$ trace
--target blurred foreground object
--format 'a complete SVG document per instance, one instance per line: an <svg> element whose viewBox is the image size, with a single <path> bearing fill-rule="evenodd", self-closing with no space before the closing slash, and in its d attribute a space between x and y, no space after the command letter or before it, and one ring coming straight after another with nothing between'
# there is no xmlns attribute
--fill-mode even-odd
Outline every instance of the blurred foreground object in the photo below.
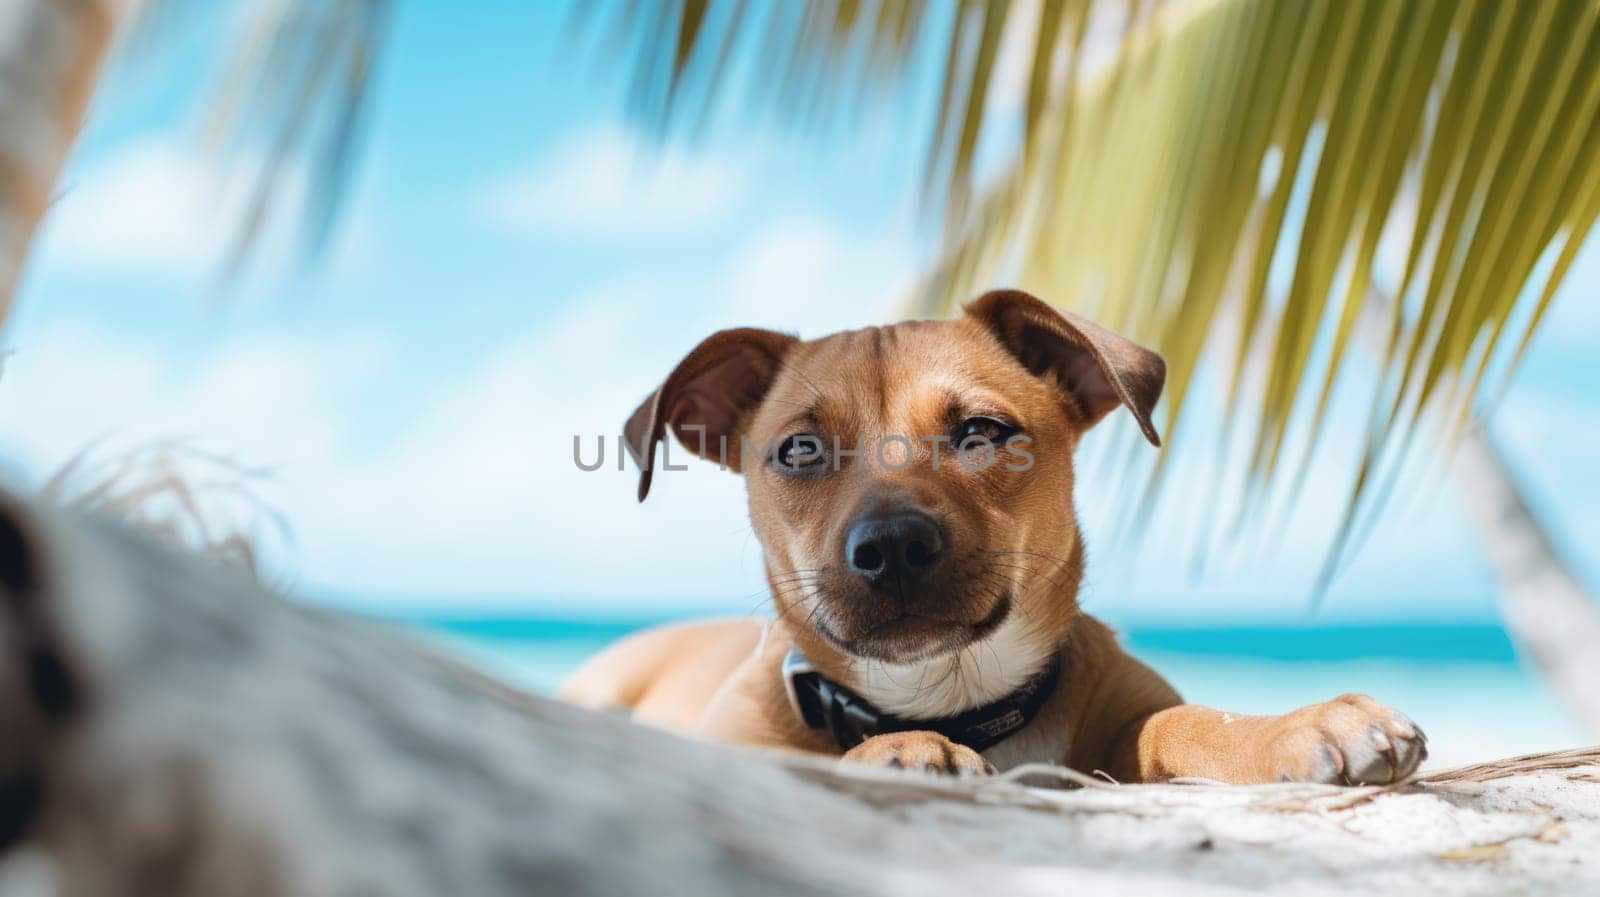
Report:
<svg viewBox="0 0 1600 897"><path fill-rule="evenodd" d="M120 0L0 0L0 322L4 321L31 237L51 200L53 187L79 130L109 42L122 10L128 5Z"/></svg>
<svg viewBox="0 0 1600 897"><path fill-rule="evenodd" d="M373 70L388 29L390 0L276 0L234 4L243 24L231 39L223 72L205 78L219 82L207 110L205 131L211 151L251 160L240 210L224 225L233 228L222 270L224 285L232 281L263 238L267 221L289 204L305 260L312 262L327 243L344 199L364 129ZM58 177L81 128L113 43L121 39L141 57L157 57L173 21L199 17L206 5L187 0L0 0L0 324L6 320L32 237L54 198ZM303 197L288 203L290 169L303 164Z"/></svg>
<svg viewBox="0 0 1600 897"><path fill-rule="evenodd" d="M265 577L260 556L261 546L270 536L287 543L291 527L280 511L261 497L258 489L271 475L271 470L246 466L228 454L208 450L184 440L150 441L127 448L104 450L96 444L78 453L46 482L38 494L43 503L125 523L162 543L235 566L258 579Z"/></svg>
<svg viewBox="0 0 1600 897"><path fill-rule="evenodd" d="M1020 894L1116 889L1122 893L1241 893L1262 888L1339 893L1589 892L1600 888L1600 749L1505 761L1439 774L1398 790L1298 786L1091 786L1065 793L1006 781L952 782L694 743L514 691L419 649L378 624L293 605L221 566L173 553L121 527L6 500L0 523L0 813L0 894L87 895L578 894L971 894L977 888ZM1074 774L1034 771L1041 781L1087 780Z"/></svg>

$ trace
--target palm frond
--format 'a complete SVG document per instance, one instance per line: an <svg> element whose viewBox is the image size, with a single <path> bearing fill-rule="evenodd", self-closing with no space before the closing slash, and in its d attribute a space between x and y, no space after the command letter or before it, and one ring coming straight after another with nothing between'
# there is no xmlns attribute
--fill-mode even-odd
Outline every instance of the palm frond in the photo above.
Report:
<svg viewBox="0 0 1600 897"><path fill-rule="evenodd" d="M325 247L348 191L370 99L375 64L384 45L391 11L391 0L269 0L254 4L233 4L241 15L206 115L205 137L211 149L240 161L247 170L241 201L223 264L224 281L230 280L260 246L266 228L276 215L293 213L304 260L312 262ZM135 59L155 55L161 41L203 11L193 0L146 0L128 46Z"/></svg>
<svg viewBox="0 0 1600 897"><path fill-rule="evenodd" d="M61 467L39 491L45 504L70 508L129 524L157 541L240 569L259 579L264 576L260 563L260 548L269 541L282 544L290 541L290 527L280 511L261 498L257 488L270 476L270 471L246 466L231 458L178 439L152 441L121 450L106 451L99 444L86 447Z"/></svg>
<svg viewBox="0 0 1600 897"><path fill-rule="evenodd" d="M922 172L927 207L952 223L965 219L974 189L974 170L981 139L997 120L991 102L1003 52L1018 53L1027 76L1019 117L1025 145L1042 147L1051 142L1042 132L1049 112L1059 113L1071 104L1093 0L958 0L947 5L914 0L818 0L806 3L751 4L746 0L661 0L615 4L599 26L605 54L629 58L629 110L650 132L662 137L676 125L700 127L720 100L739 95L751 105L778 111L781 122L802 127L821 127L857 115L869 101L899 98L931 73L940 86L933 102ZM593 26L591 4L576 4L573 16ZM1125 20L1140 20L1145 3L1129 0ZM1028 41L1007 41L1012 33L1029 35Z"/></svg>
<svg viewBox="0 0 1600 897"><path fill-rule="evenodd" d="M920 314L943 314L990 285L1015 283L1155 344L1169 359L1167 445L1146 492L1145 508L1162 483L1170 447L1183 444L1183 414L1203 358L1219 343L1228 344L1227 432L1244 431L1248 461L1242 521L1286 470L1293 470L1290 504L1303 483L1341 378L1355 362L1357 322L1375 313L1388 319L1375 351L1379 375L1340 544L1390 491L1425 419L1442 419L1447 439L1460 433L1491 370L1500 370L1503 390L1600 210L1600 32L1594 0L1512 4L1483 0L1307 0L1203 0L1126 8L1122 51L1108 68L1079 77L1085 29L1106 0L963 0L932 15L911 2L776 4L758 13L739 0L624 4L614 18L633 58L634 112L659 131L704 112L738 80L726 75L730 48L759 43L740 70L754 97L778 96L786 119L814 123L816 109L929 84L934 108L922 181L927 207L946 212L941 250L915 303ZM1027 85L1016 160L981 192L973 184L975 149L997 122L987 102L1001 49L1026 54ZM1371 295L1381 242L1395 233L1408 243L1393 302ZM1001 47L1008 22L1031 25L1027 46ZM1297 421L1310 432L1296 458L1286 446Z"/></svg>
<svg viewBox="0 0 1600 897"><path fill-rule="evenodd" d="M1169 360L1168 447L1181 442L1181 415L1204 353L1221 336L1234 345L1227 404L1231 421L1245 407L1256 420L1249 438L1249 508L1282 470L1291 422L1304 421L1312 434L1295 466L1302 481L1336 384L1352 363L1352 337L1359 317L1387 306L1388 325L1376 353L1380 378L1341 540L1373 497L1388 494L1423 422L1437 410L1451 439L1479 401L1480 383L1491 368L1513 370L1600 210L1600 27L1592 0L1528 4L1317 0L1302 4L1219 0L1170 8L1138 30L1111 71L1081 87L1057 165L1030 166L1028 146L949 242L917 303L924 313L946 313L984 287L1009 281L1104 320L1158 346ZM1379 241L1390 227L1410 238L1394 302L1371 300ZM1541 283L1529 284L1550 252L1560 253ZM1274 283L1274 269L1290 271L1286 284ZM1536 304L1532 314L1517 314L1521 301ZM1244 376L1255 357L1259 376Z"/></svg>

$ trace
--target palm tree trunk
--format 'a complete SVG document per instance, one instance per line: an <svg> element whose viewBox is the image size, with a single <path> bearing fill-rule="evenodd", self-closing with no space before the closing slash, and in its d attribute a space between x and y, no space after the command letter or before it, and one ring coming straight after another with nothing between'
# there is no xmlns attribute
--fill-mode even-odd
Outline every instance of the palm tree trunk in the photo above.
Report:
<svg viewBox="0 0 1600 897"><path fill-rule="evenodd" d="M0 0L0 323L7 317L29 243L51 199L51 192L72 145L79 132L89 98L117 22L127 5L117 0Z"/></svg>
<svg viewBox="0 0 1600 897"><path fill-rule="evenodd" d="M1275 885L1324 894L1421 893L1600 893L1600 749L1530 757L1430 775L1415 788L1116 786L1075 774L1087 787L1070 792L1025 788L1012 781L942 779L693 742L601 714L522 695L431 655L382 626L285 601L215 564L167 552L123 529L0 497L0 894L54 894L63 897L321 897L355 893L410 897L517 894L860 895L914 893L928 897L1089 893L1247 895ZM1049 782L1068 775L1034 771Z"/></svg>
<svg viewBox="0 0 1600 897"><path fill-rule="evenodd" d="M1511 471L1488 433L1477 427L1460 445L1453 472L1457 486L1500 584L1499 601L1505 625L1577 719L1592 733L1600 733L1600 608L1563 559L1528 504Z"/></svg>
<svg viewBox="0 0 1600 897"><path fill-rule="evenodd" d="M1485 423L1468 430L1453 458L1452 475L1480 544L1500 587L1497 597L1503 624L1514 642L1539 671L1573 717L1589 734L1600 735L1600 651L1600 607L1555 548L1553 540L1530 506L1507 461L1495 445ZM1368 307L1360 322L1360 334L1370 347L1381 352L1385 338L1384 322L1395 300L1389 288L1374 282L1370 287Z"/></svg>

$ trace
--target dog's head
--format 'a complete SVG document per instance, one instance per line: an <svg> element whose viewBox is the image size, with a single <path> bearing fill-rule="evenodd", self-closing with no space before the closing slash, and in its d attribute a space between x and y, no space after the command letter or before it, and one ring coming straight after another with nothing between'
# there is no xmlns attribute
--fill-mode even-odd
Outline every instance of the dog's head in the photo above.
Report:
<svg viewBox="0 0 1600 897"><path fill-rule="evenodd" d="M649 491L654 446L670 427L687 450L745 474L753 526L765 550L768 573L780 614L797 624L804 640L850 656L901 665L957 652L1017 618L1058 638L1073 615L1082 559L1072 501L1072 453L1081 434L1120 405L1129 409L1150 442L1159 443L1149 416L1162 390L1166 368L1160 356L1088 321L1056 310L1024 292L1006 290L985 294L954 320L913 322L843 333L809 341L762 329L720 331L697 346L626 424L627 439L641 462L640 499Z"/></svg>

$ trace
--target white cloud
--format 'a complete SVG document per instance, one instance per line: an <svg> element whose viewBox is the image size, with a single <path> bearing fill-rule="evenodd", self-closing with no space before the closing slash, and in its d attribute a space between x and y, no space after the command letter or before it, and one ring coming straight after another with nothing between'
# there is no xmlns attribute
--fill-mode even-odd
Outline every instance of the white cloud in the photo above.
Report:
<svg viewBox="0 0 1600 897"><path fill-rule="evenodd" d="M258 336L184 362L149 344L85 323L54 323L12 338L18 349L0 386L0 442L36 483L89 443L109 433L122 445L155 436L193 436L247 464L276 468L268 499L284 512L295 531L291 555L268 560L303 591L366 599L386 594L433 605L492 596L520 605L534 598L661 599L761 603L761 566L744 516L741 481L704 463L657 478L650 503L636 504L636 473L615 471L616 436L624 419L693 344L717 328L754 323L818 333L880 321L911 262L904 247L877 239L851 239L808 219L780 220L748 241L718 276L675 283L635 276L573 302L551 326L500 341L473 367L403 401L412 409L398 430L373 437L365 403L403 400L384 393L385 364L411 364L374 346L353 348L332 334L313 339ZM572 463L572 435L578 433L591 454L596 436L607 436L607 469L583 473Z"/></svg>
<svg viewBox="0 0 1600 897"><path fill-rule="evenodd" d="M843 328L882 323L896 316L896 306L908 296L917 272L910 244L876 238L862 241L843 234L816 219L800 217L778 220L756 236L713 288L727 298L713 312L727 327L734 323L763 326L815 336Z"/></svg>
<svg viewBox="0 0 1600 897"><path fill-rule="evenodd" d="M377 370L383 352L375 344L349 339L318 341L265 336L220 349L188 364L163 355L157 348L80 319L55 322L44 333L18 335L0 387L0 437L7 446L6 461L22 465L35 479L48 475L80 451L95 445L128 446L176 437L216 447L255 466L288 469L335 454L342 445L344 413Z"/></svg>
<svg viewBox="0 0 1600 897"><path fill-rule="evenodd" d="M132 145L77 176L69 176L65 190L48 219L43 251L84 267L144 273L195 275L216 259L221 248L218 229L203 227L207 219L209 173L175 143L151 141Z"/></svg>
<svg viewBox="0 0 1600 897"><path fill-rule="evenodd" d="M193 282L215 274L237 231L260 156L247 153L228 155L210 153L192 141L167 135L131 142L104 158L70 171L45 222L39 252L48 264L73 270ZM297 250L293 229L306 198L307 180L303 166L291 165L280 172L271 216L257 243L257 256L270 266L282 265ZM362 234L343 239L338 248L341 261Z"/></svg>
<svg viewBox="0 0 1600 897"><path fill-rule="evenodd" d="M504 177L484 189L483 205L493 220L509 230L560 236L668 235L715 224L738 201L748 177L742 164L724 157L704 154L688 155L670 148L658 154L624 131L609 127L582 134L559 146L527 168Z"/></svg>

